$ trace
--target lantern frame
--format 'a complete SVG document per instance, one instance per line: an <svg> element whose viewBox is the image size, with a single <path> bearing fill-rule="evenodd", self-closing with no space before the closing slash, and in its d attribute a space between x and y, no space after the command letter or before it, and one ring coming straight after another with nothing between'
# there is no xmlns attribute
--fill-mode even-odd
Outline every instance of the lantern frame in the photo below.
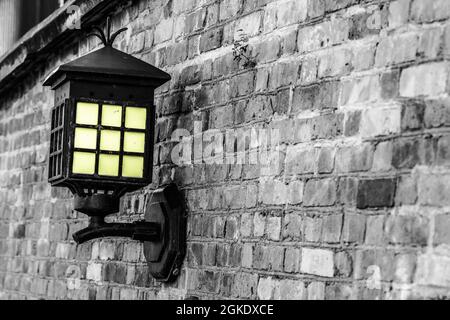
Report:
<svg viewBox="0 0 450 320"><path fill-rule="evenodd" d="M128 192L144 187L152 182L153 153L155 130L155 107L153 103L136 101L109 100L90 98L66 98L63 103L52 108L52 119L51 138L48 170L49 174L49 181L52 186L66 186L75 194L83 196L92 194L91 190L103 190L119 197ZM73 173L73 158L74 152L82 152L95 153L95 170L94 174ZM78 102L98 104L98 116L97 125L76 124L77 105ZM123 156L142 156L144 161L142 178L127 177L121 176L123 157ZM125 128L125 117L127 107L146 108L146 129ZM95 129L97 132L96 149L75 148L75 128ZM98 171L100 154L115 155L119 156L118 176L99 175ZM120 127L106 126L101 124L101 120L103 105L121 106L122 110ZM143 154L124 151L124 138L125 132L145 133ZM100 136L102 130L120 131L120 146L119 151L100 150ZM62 115L62 125L55 125ZM62 141L66 142L58 145Z"/></svg>

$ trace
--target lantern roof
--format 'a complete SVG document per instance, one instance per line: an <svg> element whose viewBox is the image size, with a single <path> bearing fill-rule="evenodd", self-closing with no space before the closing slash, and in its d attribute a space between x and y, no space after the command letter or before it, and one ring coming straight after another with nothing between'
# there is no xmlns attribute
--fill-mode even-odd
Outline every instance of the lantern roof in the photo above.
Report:
<svg viewBox="0 0 450 320"><path fill-rule="evenodd" d="M147 80L150 85L157 87L163 84L171 79L170 75L162 70L131 55L116 49L111 46L107 46L60 66L48 76L44 82L44 86L48 85L52 86L59 78L65 74L75 73L79 75L85 74L88 75L100 75L112 77L127 77L138 78L143 81Z"/></svg>

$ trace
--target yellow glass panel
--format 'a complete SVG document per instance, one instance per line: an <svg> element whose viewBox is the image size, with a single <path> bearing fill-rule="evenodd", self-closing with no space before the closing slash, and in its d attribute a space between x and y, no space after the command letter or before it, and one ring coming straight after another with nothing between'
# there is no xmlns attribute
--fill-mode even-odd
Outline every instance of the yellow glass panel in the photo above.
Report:
<svg viewBox="0 0 450 320"><path fill-rule="evenodd" d="M73 157L73 162L72 171L73 173L82 174L94 174L95 172L95 153L79 152L74 152Z"/></svg>
<svg viewBox="0 0 450 320"><path fill-rule="evenodd" d="M125 132L124 139L124 151L127 152L131 152L144 153L145 139L145 135L144 133L132 132Z"/></svg>
<svg viewBox="0 0 450 320"><path fill-rule="evenodd" d="M74 141L75 148L96 149L97 143L97 131L96 129L76 128L75 131L75 143Z"/></svg>
<svg viewBox="0 0 450 320"><path fill-rule="evenodd" d="M100 148L101 150L114 151L119 151L120 149L120 136L121 132L119 131L107 130L102 130L101 133L100 144Z"/></svg>
<svg viewBox="0 0 450 320"><path fill-rule="evenodd" d="M145 129L146 127L146 114L147 110L145 108L139 107L126 107L125 127L130 128L141 129Z"/></svg>
<svg viewBox="0 0 450 320"><path fill-rule="evenodd" d="M100 154L99 159L99 164L98 173L99 175L110 176L118 176L119 168L119 156L117 155Z"/></svg>
<svg viewBox="0 0 450 320"><path fill-rule="evenodd" d="M129 156L123 156L122 176L125 177L142 178L143 176L143 169L144 159L143 157Z"/></svg>
<svg viewBox="0 0 450 320"><path fill-rule="evenodd" d="M77 104L76 115L76 123L78 124L93 125L97 125L98 123L98 114L99 108L98 104L90 103L78 102Z"/></svg>
<svg viewBox="0 0 450 320"><path fill-rule="evenodd" d="M122 112L122 108L121 106L113 105L103 105L102 114L102 125L108 126L121 127Z"/></svg>

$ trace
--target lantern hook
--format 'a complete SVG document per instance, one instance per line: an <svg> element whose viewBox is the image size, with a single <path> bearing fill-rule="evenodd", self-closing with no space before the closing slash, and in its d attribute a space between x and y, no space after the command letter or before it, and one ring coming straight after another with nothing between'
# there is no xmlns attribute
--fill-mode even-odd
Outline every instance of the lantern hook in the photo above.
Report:
<svg viewBox="0 0 450 320"><path fill-rule="evenodd" d="M112 34L111 33L111 21L110 17L107 17L106 26L106 35L104 32L100 27L96 26L95 25L92 29L97 32L88 33L88 37L93 36L95 36L99 38L102 42L105 47L112 47L113 44L118 35L123 32L127 30L129 28L122 28Z"/></svg>

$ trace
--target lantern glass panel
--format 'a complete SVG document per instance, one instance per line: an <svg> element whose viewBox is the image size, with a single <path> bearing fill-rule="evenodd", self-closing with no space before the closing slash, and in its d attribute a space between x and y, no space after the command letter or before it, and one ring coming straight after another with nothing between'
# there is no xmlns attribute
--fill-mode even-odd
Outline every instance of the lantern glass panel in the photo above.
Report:
<svg viewBox="0 0 450 320"><path fill-rule="evenodd" d="M143 167L144 159L143 157L131 156L124 156L123 159L122 176L124 177L137 178L142 178L143 176Z"/></svg>
<svg viewBox="0 0 450 320"><path fill-rule="evenodd" d="M76 123L78 124L89 125L97 125L98 123L98 116L99 108L98 104L92 103L79 102L77 103L76 114Z"/></svg>
<svg viewBox="0 0 450 320"><path fill-rule="evenodd" d="M146 114L147 110L145 108L135 107L126 107L125 127L127 128L138 129L146 129L146 118L147 120Z"/></svg>
<svg viewBox="0 0 450 320"><path fill-rule="evenodd" d="M102 130L101 133L100 144L100 148L101 150L112 151L120 151L120 141L121 133L120 131L108 130Z"/></svg>
<svg viewBox="0 0 450 320"><path fill-rule="evenodd" d="M99 175L110 176L118 176L119 174L119 155L100 154L99 159L99 166L98 173Z"/></svg>
<svg viewBox="0 0 450 320"><path fill-rule="evenodd" d="M112 105L103 105L102 110L102 119L101 121L102 125L106 126L121 127L122 121L122 106Z"/></svg>
<svg viewBox="0 0 450 320"><path fill-rule="evenodd" d="M81 152L74 152L73 157L73 161L72 172L78 174L94 174L95 172L95 153Z"/></svg>
<svg viewBox="0 0 450 320"><path fill-rule="evenodd" d="M127 152L144 153L145 139L145 135L144 133L134 132L125 132L124 139L124 151Z"/></svg>
<svg viewBox="0 0 450 320"><path fill-rule="evenodd" d="M96 149L97 145L97 129L77 128L75 130L75 140L74 144L75 148L92 149Z"/></svg>

